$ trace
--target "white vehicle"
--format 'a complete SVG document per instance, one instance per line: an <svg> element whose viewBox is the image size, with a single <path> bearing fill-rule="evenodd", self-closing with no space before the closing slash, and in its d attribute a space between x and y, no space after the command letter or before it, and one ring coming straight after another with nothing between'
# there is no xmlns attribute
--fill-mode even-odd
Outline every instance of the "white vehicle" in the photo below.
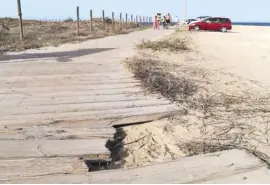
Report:
<svg viewBox="0 0 270 185"><path fill-rule="evenodd" d="M202 20L208 18L210 18L210 16L201 16L196 18L197 21Z"/></svg>
<svg viewBox="0 0 270 185"><path fill-rule="evenodd" d="M182 21L182 25L187 25L194 21L196 21L196 19L187 19Z"/></svg>

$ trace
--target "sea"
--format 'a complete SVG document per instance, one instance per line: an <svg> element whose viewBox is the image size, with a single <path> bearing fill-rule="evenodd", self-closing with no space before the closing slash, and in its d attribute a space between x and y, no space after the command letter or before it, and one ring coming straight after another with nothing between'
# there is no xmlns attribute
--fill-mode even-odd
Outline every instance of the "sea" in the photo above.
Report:
<svg viewBox="0 0 270 185"><path fill-rule="evenodd" d="M270 22L232 22L232 25L237 25L252 26L270 26Z"/></svg>

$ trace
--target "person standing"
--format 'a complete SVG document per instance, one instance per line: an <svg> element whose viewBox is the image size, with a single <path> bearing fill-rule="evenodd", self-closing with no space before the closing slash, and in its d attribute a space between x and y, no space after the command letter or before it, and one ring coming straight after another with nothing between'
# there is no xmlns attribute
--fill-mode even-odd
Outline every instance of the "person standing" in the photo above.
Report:
<svg viewBox="0 0 270 185"><path fill-rule="evenodd" d="M161 21L160 23L161 19L161 13L157 13L158 26L158 30L160 25Z"/></svg>
<svg viewBox="0 0 270 185"><path fill-rule="evenodd" d="M165 29L165 16L161 17L161 20L160 21L164 29Z"/></svg>
<svg viewBox="0 0 270 185"><path fill-rule="evenodd" d="M179 26L179 21L178 16L176 16L174 21L175 23L176 28L180 27Z"/></svg>
<svg viewBox="0 0 270 185"><path fill-rule="evenodd" d="M169 27L171 20L171 16L169 12L166 17L166 22Z"/></svg>
<svg viewBox="0 0 270 185"><path fill-rule="evenodd" d="M165 25L165 29L168 29L170 25L171 21L171 17L169 13L165 16L164 15L165 20L165 24L163 25Z"/></svg>
<svg viewBox="0 0 270 185"><path fill-rule="evenodd" d="M154 23L154 28L156 31L159 27L158 26L159 23L158 18L159 17L155 16Z"/></svg>

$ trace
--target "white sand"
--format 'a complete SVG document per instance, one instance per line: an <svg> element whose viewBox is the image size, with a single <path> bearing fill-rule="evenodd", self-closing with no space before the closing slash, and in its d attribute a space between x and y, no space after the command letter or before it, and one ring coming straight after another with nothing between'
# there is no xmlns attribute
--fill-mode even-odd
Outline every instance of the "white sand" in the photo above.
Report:
<svg viewBox="0 0 270 185"><path fill-rule="evenodd" d="M203 96L208 95L218 100L224 97L224 93L230 98L223 102L221 106L212 108L209 112L206 112L190 109L188 115L175 117L173 120L164 120L147 124L129 127L124 129L127 133L124 143L129 155L125 159L125 166L139 166L148 164L154 162L158 162L196 154L200 154L222 149L225 144L238 148L243 148L254 151L264 159L269 161L270 151L270 147L268 143L270 136L268 132L270 129L270 106L269 92L270 80L270 51L269 47L270 39L270 27L258 27L234 26L233 32L229 33L209 32L194 32L184 33L180 32L178 36L188 35L191 38L193 51L188 53L176 54L160 54L159 57L167 62L180 65L172 71L176 75L187 77L196 81L197 84L207 89L207 91L202 88L196 96L202 95ZM207 143L209 145L203 144L198 144L197 142ZM210 148L209 144L215 145ZM233 104L228 101L234 102Z"/></svg>

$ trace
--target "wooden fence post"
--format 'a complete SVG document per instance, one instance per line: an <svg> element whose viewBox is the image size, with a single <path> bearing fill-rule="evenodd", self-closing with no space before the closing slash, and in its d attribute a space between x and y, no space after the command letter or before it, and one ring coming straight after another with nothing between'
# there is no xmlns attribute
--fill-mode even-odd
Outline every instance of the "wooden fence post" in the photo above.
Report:
<svg viewBox="0 0 270 185"><path fill-rule="evenodd" d="M120 13L120 29L122 29L122 13Z"/></svg>
<svg viewBox="0 0 270 185"><path fill-rule="evenodd" d="M112 12L112 30L115 30L115 23L114 12Z"/></svg>
<svg viewBox="0 0 270 185"><path fill-rule="evenodd" d="M103 26L104 32L105 30L105 12L106 11L102 10L102 14Z"/></svg>
<svg viewBox="0 0 270 185"><path fill-rule="evenodd" d="M77 8L77 35L81 34L80 33L80 22L79 24L80 20L79 7L78 5Z"/></svg>
<svg viewBox="0 0 270 185"><path fill-rule="evenodd" d="M138 23L138 16L136 14L136 23Z"/></svg>
<svg viewBox="0 0 270 185"><path fill-rule="evenodd" d="M131 13L131 22L135 21L133 19L133 15Z"/></svg>
<svg viewBox="0 0 270 185"><path fill-rule="evenodd" d="M90 30L92 33L93 29L93 12L91 8L90 13Z"/></svg>
<svg viewBox="0 0 270 185"><path fill-rule="evenodd" d="M24 35L23 32L23 27L22 18L21 5L21 1L19 0L17 0L18 11L19 21L18 19L20 30L20 40L23 40Z"/></svg>
<svg viewBox="0 0 270 185"><path fill-rule="evenodd" d="M128 14L126 12L126 21L125 19L126 23L126 28L128 24Z"/></svg>

